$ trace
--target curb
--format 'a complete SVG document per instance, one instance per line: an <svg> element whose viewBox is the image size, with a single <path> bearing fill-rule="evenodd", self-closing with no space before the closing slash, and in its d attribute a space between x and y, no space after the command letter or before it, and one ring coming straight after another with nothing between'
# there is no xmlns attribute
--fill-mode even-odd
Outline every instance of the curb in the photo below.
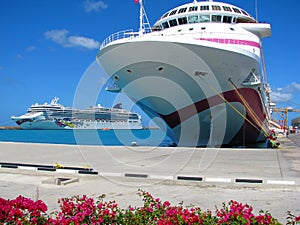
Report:
<svg viewBox="0 0 300 225"><path fill-rule="evenodd" d="M280 185L296 185L296 180L271 180L267 179L265 180L261 179L247 178L238 177L240 178L216 177L205 177L189 175L163 175L132 173L113 173L105 172L99 173L92 168L72 167L60 167L58 168L54 166L46 165L31 164L17 163L10 163L0 162L0 168L17 169L39 171L52 172L69 173L89 175L98 175L104 177L113 177L136 178L141 179L164 180L183 181L203 183L221 183L252 184L257 184Z"/></svg>
<svg viewBox="0 0 300 225"><path fill-rule="evenodd" d="M21 163L12 163L0 162L0 168L18 169L29 170L43 171L52 172L61 172L74 173L83 174L98 175L98 172L94 170L93 169L93 168L72 167L67 167L69 166L63 167L58 167L50 165L29 164Z"/></svg>

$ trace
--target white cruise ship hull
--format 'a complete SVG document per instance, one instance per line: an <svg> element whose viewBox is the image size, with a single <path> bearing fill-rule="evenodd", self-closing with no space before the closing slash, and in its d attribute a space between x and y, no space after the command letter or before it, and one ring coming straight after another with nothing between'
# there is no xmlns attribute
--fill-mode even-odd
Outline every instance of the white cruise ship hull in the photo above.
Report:
<svg viewBox="0 0 300 225"><path fill-rule="evenodd" d="M142 124L137 122L113 122L115 123L107 122L85 121L78 121L74 122L66 123L60 121L50 120L38 120L40 121L26 122L20 124L20 128L27 130L50 130L71 129L98 129L102 130L111 129L142 129Z"/></svg>
<svg viewBox="0 0 300 225"><path fill-rule="evenodd" d="M168 132L169 137L179 146L243 146L265 141L264 127L267 123L264 107L264 96L260 91L262 87L260 83L246 83L247 78L252 70L261 75L262 71L260 60L258 56L260 51L259 46L249 46L253 52L242 49L237 45L217 43L205 40L180 39L177 35L173 38L154 37L146 39L146 34L144 40L142 36L134 41L115 42L100 50L97 59L107 73L123 91L141 107L150 117L163 119L158 125Z"/></svg>

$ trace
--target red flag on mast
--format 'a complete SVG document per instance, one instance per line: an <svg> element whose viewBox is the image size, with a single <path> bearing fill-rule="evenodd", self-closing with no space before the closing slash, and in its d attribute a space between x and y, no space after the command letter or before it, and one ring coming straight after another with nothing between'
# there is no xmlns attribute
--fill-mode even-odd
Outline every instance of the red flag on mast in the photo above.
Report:
<svg viewBox="0 0 300 225"><path fill-rule="evenodd" d="M139 2L139 0L134 0L134 4L138 4Z"/></svg>

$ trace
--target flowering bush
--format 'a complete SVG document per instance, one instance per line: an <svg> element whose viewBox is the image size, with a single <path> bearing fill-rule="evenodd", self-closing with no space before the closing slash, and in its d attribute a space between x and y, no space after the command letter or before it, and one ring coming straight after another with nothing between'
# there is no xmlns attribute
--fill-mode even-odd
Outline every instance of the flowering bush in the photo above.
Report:
<svg viewBox="0 0 300 225"><path fill-rule="evenodd" d="M48 220L48 216L46 214L47 209L47 205L43 202L40 200L34 201L28 198L23 197L19 195L16 199L12 200L6 200L2 198L0 198L0 224L36 224L46 224Z"/></svg>
<svg viewBox="0 0 300 225"><path fill-rule="evenodd" d="M296 216L294 215L290 212L288 212L287 223L289 225L293 225L300 224L300 215Z"/></svg>
<svg viewBox="0 0 300 225"><path fill-rule="evenodd" d="M229 203L229 207L228 207L224 204L222 209L218 210L217 209L218 224L256 224L260 225L269 224L275 225L280 224L277 220L272 217L270 213L266 212L260 211L259 215L255 216L252 212L253 208L247 204L244 205L235 201L230 201Z"/></svg>
<svg viewBox="0 0 300 225"><path fill-rule="evenodd" d="M203 212L199 207L183 207L181 203L179 206L171 206L170 202L167 201L163 202L158 198L153 198L151 194L140 190L139 194L143 197L144 206L139 208L130 208L123 213L124 219L121 224L157 224L161 225L186 224L210 224L223 225L227 224L234 225L246 224L265 225L265 224L276 225L281 224L267 212L265 214L262 210L256 217L252 211L252 207L246 204L244 205L235 201L230 201L228 205L224 204L222 209L216 209L215 215L209 210Z"/></svg>
<svg viewBox="0 0 300 225"><path fill-rule="evenodd" d="M149 192L139 190L138 194L143 198L143 207L134 207L130 206L125 209L121 209L115 201L104 201L105 195L100 195L96 201L92 198L85 196L76 196L69 198L63 198L58 200L60 210L47 214L47 205L40 200L36 201L20 196L13 200L6 200L0 197L0 224L31 224L64 225L90 224L94 225L107 224L146 224L169 225L191 225L195 224L212 225L275 225L280 224L277 219L273 218L270 213L261 211L258 215L253 215L253 208L247 204L239 203L235 201L231 201L227 204L224 203L222 208L216 209L214 214L211 210L203 211L198 207L189 206L185 208L181 202L178 206L172 206L169 201L162 201L158 198L154 198ZM287 224L291 225L300 224L300 216L296 216L288 211Z"/></svg>
<svg viewBox="0 0 300 225"><path fill-rule="evenodd" d="M117 204L113 201L108 202L104 202L105 195L99 196L99 199L96 203L93 199L83 195L82 197L76 196L69 198L64 198L59 200L60 208L61 211L53 213L56 215L56 219L51 221L53 225L54 224L60 225L75 224L112 224L117 223L116 218L117 214L120 210Z"/></svg>

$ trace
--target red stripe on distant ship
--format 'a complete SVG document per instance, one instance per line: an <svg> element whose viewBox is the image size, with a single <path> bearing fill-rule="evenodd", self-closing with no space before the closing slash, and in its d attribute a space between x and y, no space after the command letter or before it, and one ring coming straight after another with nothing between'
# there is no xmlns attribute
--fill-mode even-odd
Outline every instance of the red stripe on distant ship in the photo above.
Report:
<svg viewBox="0 0 300 225"><path fill-rule="evenodd" d="M196 40L203 40L212 42L216 43L227 44L246 45L252 46L255 47L260 48L260 44L256 42L252 41L243 40L235 39L231 39L215 38L196 38Z"/></svg>

